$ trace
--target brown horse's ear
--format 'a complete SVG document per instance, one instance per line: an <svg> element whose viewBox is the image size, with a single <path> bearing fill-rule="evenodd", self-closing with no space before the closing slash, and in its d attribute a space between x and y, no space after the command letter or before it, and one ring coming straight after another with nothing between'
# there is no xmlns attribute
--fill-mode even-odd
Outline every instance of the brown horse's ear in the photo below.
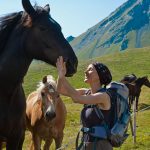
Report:
<svg viewBox="0 0 150 150"><path fill-rule="evenodd" d="M44 76L42 82L45 84L47 81L47 76Z"/></svg>
<svg viewBox="0 0 150 150"><path fill-rule="evenodd" d="M44 8L49 14L50 12L50 7L48 3Z"/></svg>
<svg viewBox="0 0 150 150"><path fill-rule="evenodd" d="M37 121L41 119L42 115L42 101L40 100L36 100L38 101L34 104L31 114L31 126L34 126Z"/></svg>

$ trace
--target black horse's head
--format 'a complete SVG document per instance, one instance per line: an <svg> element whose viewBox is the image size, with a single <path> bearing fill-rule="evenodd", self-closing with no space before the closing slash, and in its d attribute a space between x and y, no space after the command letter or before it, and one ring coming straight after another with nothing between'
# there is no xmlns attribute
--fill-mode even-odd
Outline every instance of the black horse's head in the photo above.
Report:
<svg viewBox="0 0 150 150"><path fill-rule="evenodd" d="M38 6L32 7L32 6L29 0L22 0L22 4L26 12L24 16L23 23L24 26L27 30L27 38L25 44L25 49L30 56L36 59L42 60L54 66L55 66L57 58L60 56L64 56L63 57L66 62L67 71L66 76L71 76L75 73L76 73L78 62L77 58L72 48L68 42L67 42L62 33L60 25L50 16L50 9L49 5L47 5L43 8Z"/></svg>

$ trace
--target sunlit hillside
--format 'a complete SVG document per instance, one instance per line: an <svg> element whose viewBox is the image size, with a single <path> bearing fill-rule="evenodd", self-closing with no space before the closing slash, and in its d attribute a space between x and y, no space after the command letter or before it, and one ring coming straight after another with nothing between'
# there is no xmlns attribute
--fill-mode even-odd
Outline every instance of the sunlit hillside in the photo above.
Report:
<svg viewBox="0 0 150 150"><path fill-rule="evenodd" d="M150 81L150 48L144 48L142 49L134 49L125 51L125 52L108 55L104 57L98 57L93 60L83 61L84 62L79 61L78 71L74 76L74 77L69 78L70 83L75 87L77 88L82 87L89 87L83 82L84 74L84 70L89 63L95 61L99 61L104 63L109 67L111 71L113 76L113 80L119 81L124 75L133 73L137 75L139 77L147 75ZM63 144L66 150L73 150L75 145L75 139L78 131L80 127L80 110L81 110L83 106L78 104L74 104L69 97L62 97L66 105L67 109L67 117L64 137ZM130 136L120 149L123 150L134 150L132 149L141 150L150 150L150 109L148 110L137 113L137 144L133 145L132 138L131 134L129 129ZM24 87L26 95L27 95L32 91L36 89L36 86L38 82L42 79L42 77L48 74L52 74L55 78L57 77L56 70L55 68L49 66L44 63L38 62L34 62L30 67L29 71L24 80ZM147 87L143 86L140 98L139 110L150 105L150 89ZM27 150L29 147L31 139L29 132L27 130L25 140L23 148L25 150ZM52 150L54 150L54 142L51 149Z"/></svg>

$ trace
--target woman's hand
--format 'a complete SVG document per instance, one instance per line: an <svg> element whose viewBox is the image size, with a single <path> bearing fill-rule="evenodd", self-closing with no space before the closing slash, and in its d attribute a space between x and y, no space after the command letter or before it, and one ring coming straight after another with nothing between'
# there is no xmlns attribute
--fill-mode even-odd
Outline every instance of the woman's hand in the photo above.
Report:
<svg viewBox="0 0 150 150"><path fill-rule="evenodd" d="M66 64L63 60L63 57L61 56L58 57L60 58L57 58L56 66L58 71L58 75L60 79L61 78L65 77L66 71Z"/></svg>

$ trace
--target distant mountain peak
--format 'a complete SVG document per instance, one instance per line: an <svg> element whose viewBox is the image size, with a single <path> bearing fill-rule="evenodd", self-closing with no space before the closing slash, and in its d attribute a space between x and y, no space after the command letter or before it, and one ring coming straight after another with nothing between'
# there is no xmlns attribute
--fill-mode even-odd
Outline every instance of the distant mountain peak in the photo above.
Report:
<svg viewBox="0 0 150 150"><path fill-rule="evenodd" d="M65 39L69 42L72 42L70 41L74 40L75 36L74 38L71 34L71 36L69 36Z"/></svg>
<svg viewBox="0 0 150 150"><path fill-rule="evenodd" d="M114 52L115 51L120 51L124 50L128 48L137 48L141 47L150 46L150 0L129 0L119 7L107 17L97 24L89 29L84 33L70 42L72 46L78 55L82 58L90 58Z"/></svg>

